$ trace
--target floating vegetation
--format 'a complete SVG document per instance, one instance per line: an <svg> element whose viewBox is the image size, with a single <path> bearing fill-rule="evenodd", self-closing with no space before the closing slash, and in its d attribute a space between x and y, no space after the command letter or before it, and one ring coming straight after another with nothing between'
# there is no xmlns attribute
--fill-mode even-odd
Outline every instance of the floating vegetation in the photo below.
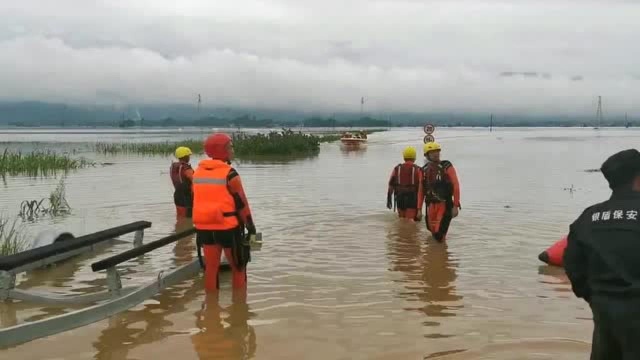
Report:
<svg viewBox="0 0 640 360"><path fill-rule="evenodd" d="M18 219L16 218L11 222L8 217L0 214L0 256L9 256L26 250L30 247L22 228L18 223Z"/></svg>
<svg viewBox="0 0 640 360"><path fill-rule="evenodd" d="M323 143L328 142L332 142L340 140L341 136L341 135L334 134L330 134L328 135L324 135L320 136L320 142Z"/></svg>
<svg viewBox="0 0 640 360"><path fill-rule="evenodd" d="M56 188L51 193L48 198L44 198L40 200L24 200L21 204L19 215L22 219L31 221L43 215L58 216L69 214L71 209L66 199L66 193L65 178L61 178Z"/></svg>
<svg viewBox="0 0 640 360"><path fill-rule="evenodd" d="M23 153L20 151L11 151L6 147L0 157L0 176L9 175L18 175L22 174L30 176L45 176L52 175L60 171L65 172L90 166L95 166L95 163L82 159L73 159L66 155L58 154L51 151L43 151L39 150L27 153Z"/></svg>
<svg viewBox="0 0 640 360"><path fill-rule="evenodd" d="M234 152L237 157L284 156L306 156L318 153L320 148L320 143L338 140L340 136L334 135L320 136L305 134L286 129L279 132L275 131L264 134L249 135L245 134L233 134ZM195 153L203 154L203 139L191 139L178 142L129 143L96 143L95 148L96 152L104 154L130 153L156 155L171 155L179 145L188 147Z"/></svg>
<svg viewBox="0 0 640 360"><path fill-rule="evenodd" d="M50 206L49 211L52 215L56 216L69 213L71 209L66 199L66 188L65 179L63 176L60 180L57 186L50 194L49 198L49 202Z"/></svg>
<svg viewBox="0 0 640 360"><path fill-rule="evenodd" d="M235 155L240 158L252 158L282 156L289 158L304 157L319 153L321 143L338 141L342 135L334 133L319 135L305 134L301 132L295 132L289 129L284 129L280 131L272 131L266 134L258 134L250 135L242 133L232 134ZM98 153L109 155L124 153L147 155L171 155L178 146L187 146L195 153L200 154L204 153L203 144L203 139L188 139L182 141L111 143L96 143L94 150ZM381 129L365 130L368 134L387 130Z"/></svg>

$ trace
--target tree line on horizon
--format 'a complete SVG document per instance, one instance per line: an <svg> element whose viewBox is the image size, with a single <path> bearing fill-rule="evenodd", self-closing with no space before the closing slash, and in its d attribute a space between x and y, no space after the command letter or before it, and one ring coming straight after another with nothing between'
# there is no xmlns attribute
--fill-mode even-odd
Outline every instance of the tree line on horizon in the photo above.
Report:
<svg viewBox="0 0 640 360"><path fill-rule="evenodd" d="M490 114L478 113L453 114L449 113L398 113L373 115L369 114L340 113L333 116L324 115L310 115L295 111L223 109L207 109L208 115L201 115L189 108L174 106L141 107L142 116L131 116L132 111L125 112L103 107L82 107L32 102L24 103L0 103L0 126L35 127L113 127L117 128L146 127L216 127L249 128L314 127L332 128L337 127L391 127L422 126L427 123L448 127L460 126L479 127L552 126L579 126L590 127L595 125L595 118L587 116L544 116L522 115L494 115L491 122ZM610 117L601 122L599 126L638 126L640 122L622 117Z"/></svg>

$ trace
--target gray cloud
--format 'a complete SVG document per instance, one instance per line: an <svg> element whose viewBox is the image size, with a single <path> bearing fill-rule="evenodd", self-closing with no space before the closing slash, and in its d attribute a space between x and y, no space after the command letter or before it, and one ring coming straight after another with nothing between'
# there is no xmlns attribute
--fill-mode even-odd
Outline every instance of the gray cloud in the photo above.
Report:
<svg viewBox="0 0 640 360"><path fill-rule="evenodd" d="M105 0L97 1L69 0L47 1L26 0L4 4L0 9L0 99L15 100L29 99L81 103L193 102L199 92L207 104L276 107L316 110L359 110L359 98L365 95L370 110L413 111L481 111L593 113L595 97L603 95L609 112L639 111L637 99L639 83L636 63L640 50L634 35L640 32L640 5L629 1L442 1L286 0L264 2L248 0L221 1L191 0Z"/></svg>

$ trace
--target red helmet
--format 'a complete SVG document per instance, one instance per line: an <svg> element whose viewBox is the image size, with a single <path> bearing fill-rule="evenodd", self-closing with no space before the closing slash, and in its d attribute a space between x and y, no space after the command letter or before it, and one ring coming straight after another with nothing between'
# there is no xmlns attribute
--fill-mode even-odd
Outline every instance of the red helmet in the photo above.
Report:
<svg viewBox="0 0 640 360"><path fill-rule="evenodd" d="M229 161L229 152L226 147L233 140L229 135L222 133L216 133L211 135L205 140L204 144L204 148L205 154L211 158L225 161Z"/></svg>

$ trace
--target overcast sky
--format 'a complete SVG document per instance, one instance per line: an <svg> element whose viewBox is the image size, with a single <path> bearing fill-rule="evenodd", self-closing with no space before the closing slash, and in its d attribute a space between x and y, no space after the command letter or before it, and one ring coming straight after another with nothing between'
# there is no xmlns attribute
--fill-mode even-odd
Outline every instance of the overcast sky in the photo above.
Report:
<svg viewBox="0 0 640 360"><path fill-rule="evenodd" d="M360 110L360 97L365 96L365 110L456 111L595 113L598 94L603 96L605 115L627 111L640 113L640 1L593 0L474 0L424 1L414 0L227 0L23 0L1 2L0 15L0 100L37 100L95 104L160 103L194 103L200 92L204 105L255 106L317 110Z"/></svg>

